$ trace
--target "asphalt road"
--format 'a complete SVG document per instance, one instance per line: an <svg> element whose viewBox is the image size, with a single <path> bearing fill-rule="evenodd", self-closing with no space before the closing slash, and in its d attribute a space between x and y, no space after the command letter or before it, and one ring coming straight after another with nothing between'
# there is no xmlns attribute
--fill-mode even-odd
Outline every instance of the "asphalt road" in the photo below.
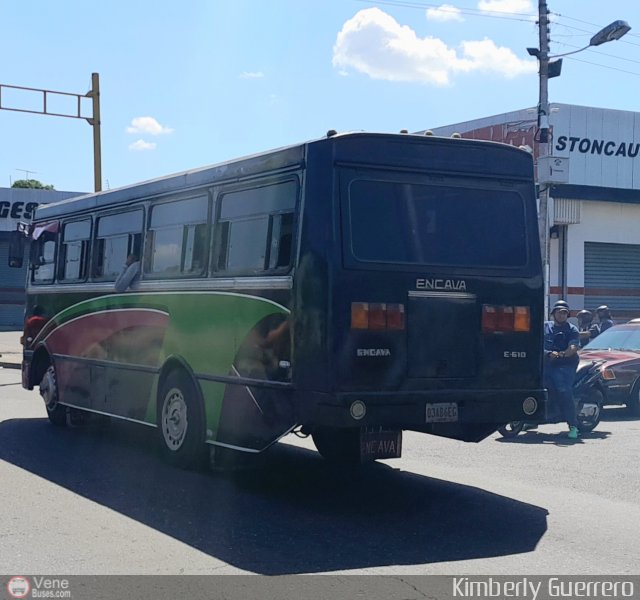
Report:
<svg viewBox="0 0 640 600"><path fill-rule="evenodd" d="M290 436L271 451L260 469L226 475L181 471L165 465L155 452L155 430L118 423L109 428L59 429L49 425L38 393L21 390L18 370L0 369L0 554L3 573L78 574L196 574L253 573L274 575L331 573L390 574L640 574L640 483L638 464L640 453L640 420L631 419L623 409L607 409L604 421L594 433L575 443L567 440L560 425L548 425L507 442L496 435L475 445L405 432L403 459L378 464L355 473L334 471L313 451L311 442Z"/></svg>

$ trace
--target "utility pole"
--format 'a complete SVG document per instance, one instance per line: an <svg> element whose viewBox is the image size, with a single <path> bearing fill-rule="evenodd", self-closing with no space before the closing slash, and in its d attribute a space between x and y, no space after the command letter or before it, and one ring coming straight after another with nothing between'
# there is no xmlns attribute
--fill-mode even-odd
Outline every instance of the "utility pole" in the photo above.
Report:
<svg viewBox="0 0 640 600"><path fill-rule="evenodd" d="M101 177L101 157L100 110L99 73L92 73L92 89L87 94L80 94L17 86L0 84L0 110L5 110L80 119L87 121L93 127L94 171L94 188L96 192L102 190ZM34 110L7 106L6 102L3 97L3 90L19 90L41 94L42 104L40 110ZM47 104L48 99L53 96L72 97L76 99L77 107L75 112L60 113L49 110ZM92 116L88 117L82 114L82 98L92 98Z"/></svg>
<svg viewBox="0 0 640 600"><path fill-rule="evenodd" d="M93 129L94 165L94 187L95 191L102 191L101 155L101 131L100 108L99 73L92 73L92 88L87 96L92 98L93 117L87 120Z"/></svg>
<svg viewBox="0 0 640 600"><path fill-rule="evenodd" d="M548 17L549 13L546 0L539 0L538 6L539 50L538 58L539 64L539 88L538 121L539 140L538 147L538 165L540 165L549 154L549 111L548 90L549 68L549 22ZM550 273L549 256L550 252L548 208L549 192L550 186L545 177L541 177L542 169L538 166L537 174L539 186L539 233L544 281L544 314L546 319L549 312L549 289Z"/></svg>
<svg viewBox="0 0 640 600"><path fill-rule="evenodd" d="M537 112L538 142L537 180L539 192L539 235L543 268L544 284L544 309L545 319L549 312L550 264L549 258L550 252L550 228L548 211L551 176L546 159L550 154L550 127L549 120L550 110L548 96L548 78L559 76L562 64L561 57L580 52L590 47L617 40L626 34L631 28L626 21L616 20L603 28L591 37L589 44L582 48L562 54L549 56L549 12L546 0L538 0L538 11L539 48L527 48L528 53L538 59L539 65L539 99ZM557 59L550 63L550 59Z"/></svg>

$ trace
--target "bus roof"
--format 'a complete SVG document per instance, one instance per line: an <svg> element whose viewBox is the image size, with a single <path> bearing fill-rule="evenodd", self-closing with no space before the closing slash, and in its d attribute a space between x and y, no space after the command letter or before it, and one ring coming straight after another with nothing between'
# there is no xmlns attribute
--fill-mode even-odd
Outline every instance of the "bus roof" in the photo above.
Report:
<svg viewBox="0 0 640 600"><path fill-rule="evenodd" d="M330 132L327 136L301 143L271 150L161 177L109 190L76 196L53 203L41 205L37 208L34 221L53 219L75 213L89 211L99 207L117 206L142 198L186 191L203 187L219 182L238 180L256 174L295 167L303 164L308 146L319 144L334 144L338 147L351 142L359 145L363 157L370 156L370 148L357 143L363 139L371 139L441 145L452 145L452 138L408 134L355 132L337 133ZM527 165L531 163L531 156L525 151L506 144L480 140L471 140L462 138L453 140L455 144L479 149L488 145L497 148L502 147L503 151L518 153L522 156L524 168L518 169L520 175L526 173ZM408 157L398 155L395 161L386 151L385 161L391 164L403 162ZM347 159L348 155L335 158ZM517 174L510 170L511 175ZM500 166L500 160L495 163Z"/></svg>

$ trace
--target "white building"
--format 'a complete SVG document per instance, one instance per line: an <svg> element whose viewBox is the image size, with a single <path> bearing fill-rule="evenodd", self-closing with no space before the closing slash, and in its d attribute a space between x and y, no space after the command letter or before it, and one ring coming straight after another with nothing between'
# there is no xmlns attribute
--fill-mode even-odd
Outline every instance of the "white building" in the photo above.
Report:
<svg viewBox="0 0 640 600"><path fill-rule="evenodd" d="M552 103L550 114L552 159L537 168L548 168L552 178L567 182L554 184L551 189L549 207L549 222L551 229L550 282L550 301L565 297L574 311L584 308L591 310L602 304L608 305L617 320L640 316L640 113ZM538 153L536 109L531 108L432 129L436 135L450 135L456 131L466 138L493 140L531 147L537 160Z"/></svg>
<svg viewBox="0 0 640 600"><path fill-rule="evenodd" d="M50 190L14 188L0 188L0 329L21 329L23 324L25 288L28 261L25 260L23 269L8 268L8 255L11 232L15 230L19 222L30 222L37 206L41 204L59 201L69 197L79 195L79 192L69 192Z"/></svg>

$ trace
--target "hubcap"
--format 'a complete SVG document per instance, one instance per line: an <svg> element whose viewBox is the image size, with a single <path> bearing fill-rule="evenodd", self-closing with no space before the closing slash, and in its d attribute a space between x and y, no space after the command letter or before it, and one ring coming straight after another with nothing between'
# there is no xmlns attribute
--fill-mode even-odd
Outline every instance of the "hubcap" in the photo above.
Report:
<svg viewBox="0 0 640 600"><path fill-rule="evenodd" d="M182 391L177 388L172 388L166 395L163 403L162 414L162 430L164 439L168 448L174 451L179 450L183 443L186 436L188 426L187 413L187 406Z"/></svg>
<svg viewBox="0 0 640 600"><path fill-rule="evenodd" d="M48 410L53 410L57 403L57 399L55 375L52 367L49 367L44 375L40 385L40 393Z"/></svg>

